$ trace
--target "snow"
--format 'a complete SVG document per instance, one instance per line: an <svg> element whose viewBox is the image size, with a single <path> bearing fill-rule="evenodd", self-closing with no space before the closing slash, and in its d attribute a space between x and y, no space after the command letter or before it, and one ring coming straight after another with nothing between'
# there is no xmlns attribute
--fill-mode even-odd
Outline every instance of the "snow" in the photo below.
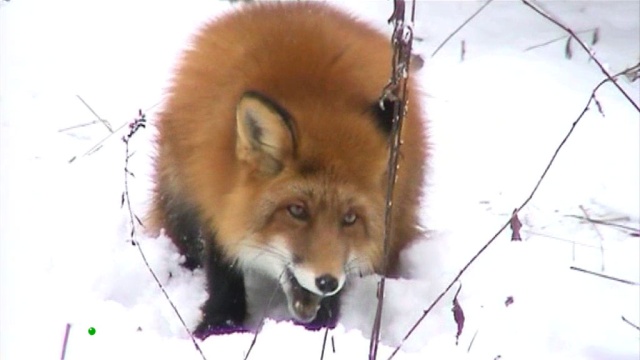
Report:
<svg viewBox="0 0 640 360"><path fill-rule="evenodd" d="M185 331L130 242L128 212L120 208L125 150L120 139L141 108L152 124L176 59L192 33L206 20L235 6L221 1L188 0L180 2L150 1L13 0L0 2L0 359L59 359L66 325L72 324L65 359L201 359ZM410 279L387 280L380 357L386 358L425 309L526 198L556 148L586 104L592 90L604 77L574 41L572 59L564 58L565 40L525 52L526 48L566 35L523 4L515 1L494 1L434 56L430 56L440 42L485 1L419 1L415 32L422 40L414 45L427 62L417 75L423 88L433 146L423 216L430 237L403 254ZM574 217L587 215L636 229L640 227L640 124L638 112L608 83L597 93L605 118L592 106L567 142L533 200L521 213L523 242L511 242L507 231L478 259L402 347L396 359L639 359L640 333L620 318L640 324L640 288L572 270L570 265L639 283L640 279L640 239L629 230L586 222ZM613 74L640 60L640 3L636 1L547 1L542 6L577 31L599 28L600 41L592 48ZM375 306L376 277L358 279L345 296L340 325L329 332L324 359L366 359ZM189 327L198 324L198 308L205 298L203 273L183 270L174 247L166 237L148 238L138 231L141 248ZM250 359L319 359L325 332L308 332L289 323L266 320ZM130 188L135 214L143 215L149 199L153 125L134 136L130 168L135 174ZM243 359L252 340L251 333L208 338L199 344L208 359ZM386 30L391 1L343 2L338 5ZM96 120L78 96L119 131L88 156L86 152L109 134L101 123L64 131L60 129ZM456 347L451 301L460 284L459 301L466 314L465 328ZM640 104L640 85L622 78L618 83ZM460 41L465 40L465 60L460 60ZM592 32L585 32L582 39L589 42ZM504 306L511 295L514 304Z"/></svg>

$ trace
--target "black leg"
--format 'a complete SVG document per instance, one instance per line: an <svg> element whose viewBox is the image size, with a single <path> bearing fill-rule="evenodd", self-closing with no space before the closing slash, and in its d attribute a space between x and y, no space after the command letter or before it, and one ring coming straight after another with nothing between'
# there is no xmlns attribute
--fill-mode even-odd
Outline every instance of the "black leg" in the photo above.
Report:
<svg viewBox="0 0 640 360"><path fill-rule="evenodd" d="M340 306L340 292L330 297L327 297L322 300L320 304L320 309L319 309L315 319L311 322L307 324L304 324L304 327L309 330L319 330L323 328L334 328L337 324L339 318Z"/></svg>
<svg viewBox="0 0 640 360"><path fill-rule="evenodd" d="M202 233L201 226L198 214L196 210L184 204L171 199L168 195L164 200L163 206L166 210L165 221L165 229L168 235L179 249L180 253L185 256L185 261L182 265L191 270L198 268L203 266L204 245L205 241L210 241Z"/></svg>
<svg viewBox="0 0 640 360"><path fill-rule="evenodd" d="M194 333L197 337L204 338L214 334L222 334L243 331L248 331L243 327L247 312L247 306L243 272L232 263L225 259L222 253L211 241L207 245L206 261L205 265L207 281L207 288L209 297L202 308L203 318Z"/></svg>

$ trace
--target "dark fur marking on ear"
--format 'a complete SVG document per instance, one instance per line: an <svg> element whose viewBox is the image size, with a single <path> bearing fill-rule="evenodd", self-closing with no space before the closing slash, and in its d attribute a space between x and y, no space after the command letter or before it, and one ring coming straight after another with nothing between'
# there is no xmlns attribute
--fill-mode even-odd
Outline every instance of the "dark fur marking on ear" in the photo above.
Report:
<svg viewBox="0 0 640 360"><path fill-rule="evenodd" d="M245 121L246 121L247 128L248 126L250 132L250 136L257 141L257 142L262 144L263 129L259 126L258 125L256 119L250 114L248 114L248 116ZM254 143L253 146L255 148L257 147Z"/></svg>
<svg viewBox="0 0 640 360"><path fill-rule="evenodd" d="M297 136L295 128L295 124L293 118L289 112L282 106L272 99L257 91L249 90L243 95L257 99L268 106L273 110L279 114L283 121L285 125L288 129L291 136L293 153L295 154L297 149ZM253 135L258 135L258 137L261 137L261 133L256 134L252 128L252 136ZM255 124L251 124L251 128L258 126L253 126Z"/></svg>
<svg viewBox="0 0 640 360"><path fill-rule="evenodd" d="M371 107L371 110L374 116L375 123L380 130L384 132L385 135L390 135L392 130L394 113L394 108L395 102L386 98L381 105L377 100Z"/></svg>

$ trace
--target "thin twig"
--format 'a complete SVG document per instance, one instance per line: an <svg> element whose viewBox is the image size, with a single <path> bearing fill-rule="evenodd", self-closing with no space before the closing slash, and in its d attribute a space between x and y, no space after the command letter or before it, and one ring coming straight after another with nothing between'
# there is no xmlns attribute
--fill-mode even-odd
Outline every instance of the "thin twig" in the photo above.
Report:
<svg viewBox="0 0 640 360"><path fill-rule="evenodd" d="M601 260L601 271L605 271L604 249L604 239L601 233L595 223L591 222L590 222L600 240L600 244ZM591 219L586 209L581 205L579 207L584 214L587 219Z"/></svg>
<svg viewBox="0 0 640 360"><path fill-rule="evenodd" d="M467 349L467 353L470 353L470 351L478 334L479 330L479 327L474 333L473 337L471 339Z"/></svg>
<svg viewBox="0 0 640 360"><path fill-rule="evenodd" d="M327 328L329 327L325 328L321 353L320 360L323 360L324 358L325 351L327 340L329 328Z"/></svg>
<svg viewBox="0 0 640 360"><path fill-rule="evenodd" d="M111 133L102 139L88 150L81 155L79 156L73 156L68 162L70 163L74 161L79 157L89 156L90 155L94 153L100 149L104 143L116 134L122 129L126 127L129 123L125 123L116 129L115 129L113 133Z"/></svg>
<svg viewBox="0 0 640 360"><path fill-rule="evenodd" d="M633 323L627 319L623 316L621 317L623 321L635 328L636 330L640 331L640 326L637 325Z"/></svg>
<svg viewBox="0 0 640 360"><path fill-rule="evenodd" d="M623 279L616 277L596 272L581 268L573 266L570 266L570 269L573 270L593 275L610 280L611 280L623 283L629 285L640 286L640 283L629 280Z"/></svg>
<svg viewBox="0 0 640 360"><path fill-rule="evenodd" d="M99 121L92 121L92 122L75 125L64 128L58 130L58 132L64 132L75 129L79 128L93 125L99 123Z"/></svg>
<svg viewBox="0 0 640 360"><path fill-rule="evenodd" d="M449 284L436 298L427 309L423 310L423 313L409 330L391 354L388 359L392 359L404 344L426 317L448 292L467 270L477 259L498 237L506 228L510 226L512 220L511 216L502 226L480 249L463 267ZM519 213L531 200L537 191L550 169L559 153L577 126L589 109L591 104L595 101L595 95L599 88L613 78L617 77L625 73L629 69L626 69L621 72L616 74L611 78L607 78L603 80L593 89L585 106L577 118L572 124L569 130L563 139L557 147L533 189L528 196L517 209Z"/></svg>
<svg viewBox="0 0 640 360"><path fill-rule="evenodd" d="M63 343L61 356L61 360L65 360L66 352L68 341L69 336L71 327L71 324L69 323L66 324L64 339L63 337Z"/></svg>
<svg viewBox="0 0 640 360"><path fill-rule="evenodd" d="M415 11L416 1L412 0L410 20L408 25L406 21L405 4L404 0L394 0L394 10L388 22L393 23L394 29L391 40L393 46L392 63L392 71L389 83L384 87L379 106L383 106L385 100L391 100L393 104L393 118L391 132L389 139L389 154L387 170L387 188L385 200L385 222L383 242L384 246L383 253L382 276L378 284L377 295L377 306L369 344L369 360L375 360L377 356L383 310L385 286L385 278L387 273L392 223L393 198L398 166L398 160L400 151L402 128L407 109L409 76L411 63L413 38L413 26L415 19Z"/></svg>
<svg viewBox="0 0 640 360"><path fill-rule="evenodd" d="M76 95L79 100L90 110L97 119L99 121L108 129L110 133L114 132L109 122L106 120L100 117L88 104L83 98L78 95Z"/></svg>
<svg viewBox="0 0 640 360"><path fill-rule="evenodd" d="M640 112L640 106L634 102L628 94L622 88L615 80L613 76L608 72L604 66L592 52L586 44L577 36L575 32L542 10L538 7L527 0L522 0L523 3L545 18L561 28L569 34L584 50L589 56L597 65L601 71L614 85L637 111Z"/></svg>
<svg viewBox="0 0 640 360"><path fill-rule="evenodd" d="M570 243L574 245L591 248L597 249L600 247L593 245L584 243L551 235L536 232L527 230L523 231L528 234L533 235L539 236L545 238L562 241Z"/></svg>
<svg viewBox="0 0 640 360"><path fill-rule="evenodd" d="M487 0L480 8L460 25L450 34L445 39L434 51L431 55L431 57L434 57L445 44L454 36L465 26L473 19L493 1L494 0Z"/></svg>
<svg viewBox="0 0 640 360"><path fill-rule="evenodd" d="M83 154L79 156L74 156L67 162L71 163L77 159L78 157L82 157L91 155L101 149L103 144L122 129L130 123L125 122L111 133L102 139ZM162 101L159 101L154 104L146 109L143 113L145 114L149 111L162 103Z"/></svg>
<svg viewBox="0 0 640 360"><path fill-rule="evenodd" d="M562 36L557 38L535 45L531 46L523 50L525 52L539 48L562 40L566 40L568 36ZM579 31L575 31L575 34L580 34L588 32L594 31L598 28L594 28L592 29L583 30Z"/></svg>
<svg viewBox="0 0 640 360"><path fill-rule="evenodd" d="M615 227L627 230L636 232L640 232L640 229L620 224L614 223L610 220L596 219L590 218L586 218L582 216L578 215L565 215L565 216L579 219L587 221L596 224L605 225L613 227Z"/></svg>
<svg viewBox="0 0 640 360"><path fill-rule="evenodd" d="M129 125L130 131L122 139L125 144L125 154L124 181L124 191L122 195L122 203L127 205L131 230L130 235L132 244L137 248L146 267L170 305L189 336L196 349L200 354L203 360L207 360L205 356L178 310L176 306L170 298L166 290L150 265L139 242L135 240L136 236L136 223L142 225L138 217L133 212L130 199L129 190L129 177L133 174L129 168L129 161L131 157L129 145L131 138L135 135L137 131L146 126L146 119L142 111L139 111L139 116L134 122Z"/></svg>

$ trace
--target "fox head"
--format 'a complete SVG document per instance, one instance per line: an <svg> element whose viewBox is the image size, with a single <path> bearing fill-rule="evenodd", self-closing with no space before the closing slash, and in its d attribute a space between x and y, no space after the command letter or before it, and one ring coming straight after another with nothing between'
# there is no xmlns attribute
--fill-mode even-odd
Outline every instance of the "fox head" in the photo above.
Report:
<svg viewBox="0 0 640 360"><path fill-rule="evenodd" d="M388 152L387 138L376 122L386 112L375 104L358 109L317 109L313 112L303 111L307 107L291 105L287 107L259 92L246 92L238 102L236 109L236 154L239 178L235 186L228 195L218 222L218 230L232 256L238 259L244 269L262 271L279 280L288 298L290 311L301 322L311 321L315 316L319 299L336 294L342 289L349 275L369 273L380 265L383 251L384 202Z"/></svg>

